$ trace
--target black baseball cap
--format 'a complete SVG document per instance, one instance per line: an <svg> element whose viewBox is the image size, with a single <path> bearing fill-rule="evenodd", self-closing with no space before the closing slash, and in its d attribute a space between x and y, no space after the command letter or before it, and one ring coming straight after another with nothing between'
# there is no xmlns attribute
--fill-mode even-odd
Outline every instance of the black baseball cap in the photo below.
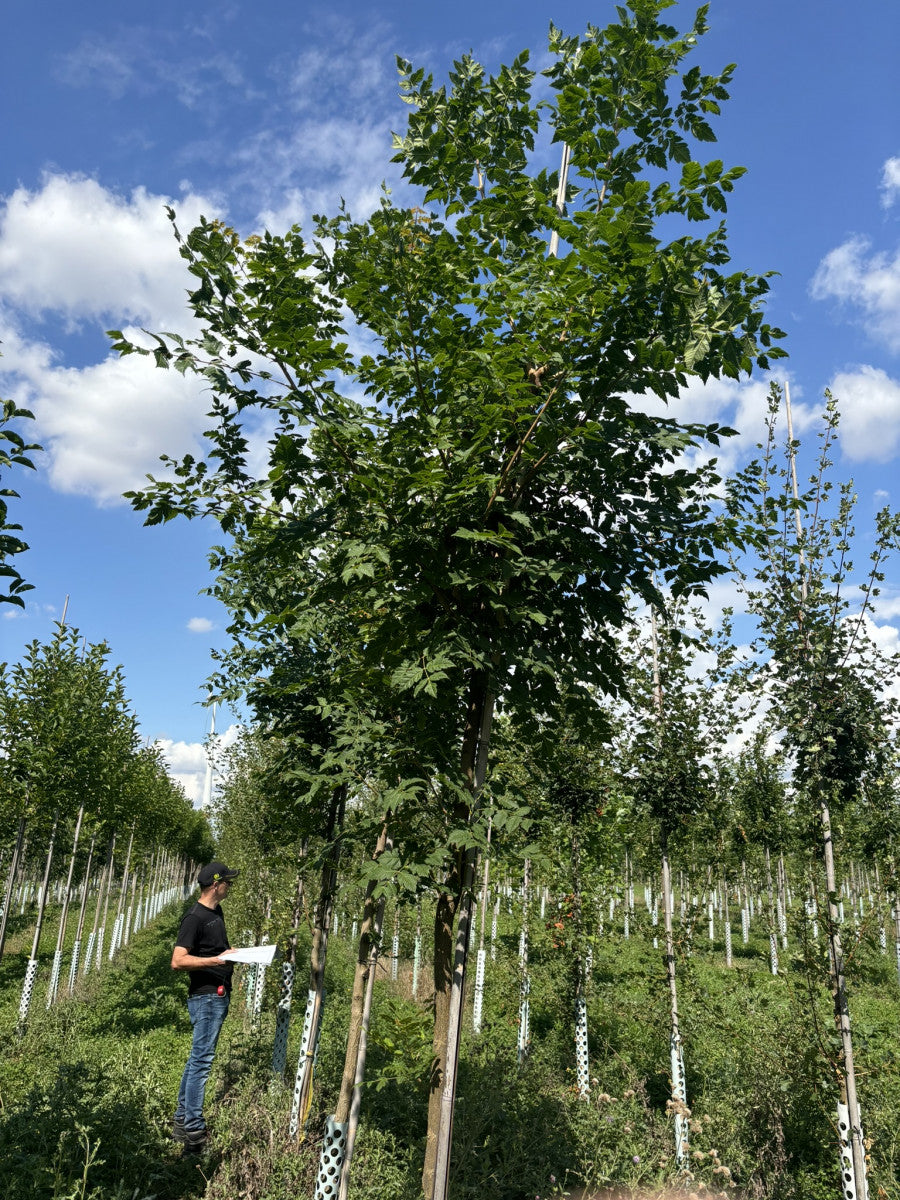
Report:
<svg viewBox="0 0 900 1200"><path fill-rule="evenodd" d="M198 876L198 882L201 888L206 888L220 882L233 880L239 876L240 871L226 866L223 862L214 861L202 867Z"/></svg>

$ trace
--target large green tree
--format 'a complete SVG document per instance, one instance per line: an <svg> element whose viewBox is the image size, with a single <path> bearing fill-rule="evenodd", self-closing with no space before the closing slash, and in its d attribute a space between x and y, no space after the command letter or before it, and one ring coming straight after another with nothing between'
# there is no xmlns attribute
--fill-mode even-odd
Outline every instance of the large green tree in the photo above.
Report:
<svg viewBox="0 0 900 1200"><path fill-rule="evenodd" d="M322 630L339 624L355 650L331 657L332 694L384 698L407 715L402 734L441 786L424 797L441 815L445 860L435 931L435 1057L424 1184L427 1196L444 1195L459 1015L482 773L497 699L522 722L553 711L563 686L573 706L595 711L590 686L614 693L622 679L616 631L627 618L629 592L661 605L656 579L676 596L700 590L717 571L716 550L722 534L708 507L713 470L691 465L690 449L716 443L721 429L648 414L642 396L675 397L691 378L737 377L779 353L760 309L766 278L731 270L723 223L695 236L690 226L721 213L740 169L694 159L693 146L715 140L709 121L725 98L732 67L712 76L681 64L707 26L704 8L684 36L662 19L667 0L636 0L609 28L570 38L551 27L551 63L538 90L525 52L491 78L471 57L455 63L446 86L400 61L400 85L410 110L406 132L395 139L395 157L422 206L400 205L387 194L370 218L319 218L311 242L298 229L246 239L217 222L202 221L180 245L197 285L189 300L202 336L157 335L152 352L112 334L120 353L154 353L158 364L205 375L213 394L210 454L172 464L175 473L132 497L151 524L180 514L217 517L244 562L278 562L284 575L274 608L257 592L239 610L238 637L277 630L298 644L317 644ZM249 441L258 413L270 430L267 471L255 474ZM542 161L551 141L565 152L560 173ZM456 981L453 993L453 929L461 902Z"/></svg>

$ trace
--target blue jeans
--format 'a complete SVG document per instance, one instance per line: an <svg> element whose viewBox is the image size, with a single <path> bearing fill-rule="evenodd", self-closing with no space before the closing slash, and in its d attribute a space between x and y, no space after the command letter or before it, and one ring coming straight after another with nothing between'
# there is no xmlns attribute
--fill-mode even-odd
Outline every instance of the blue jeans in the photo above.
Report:
<svg viewBox="0 0 900 1200"><path fill-rule="evenodd" d="M203 1131L206 1127L202 1111L206 1084L209 1076L220 1031L229 1006L230 998L228 994L221 997L213 993L188 996L188 1009L193 1028L193 1036L190 1054L182 1076L175 1115L175 1121L182 1121L187 1132Z"/></svg>

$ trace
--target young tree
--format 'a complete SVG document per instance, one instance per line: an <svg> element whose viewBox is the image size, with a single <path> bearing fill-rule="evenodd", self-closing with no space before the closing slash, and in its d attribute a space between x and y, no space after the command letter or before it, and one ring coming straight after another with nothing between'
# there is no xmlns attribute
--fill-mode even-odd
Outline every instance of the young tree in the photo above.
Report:
<svg viewBox="0 0 900 1200"><path fill-rule="evenodd" d="M153 353L160 366L201 373L213 387L211 450L205 462L187 458L131 500L152 522L208 514L242 539L241 554L274 554L296 591L266 615L270 626L312 643L323 626L342 622L357 643L354 653L331 661L334 689L356 698L393 692L393 707L415 711L403 735L440 787L431 794L443 828L444 870L435 928L435 1058L423 1185L428 1198L445 1196L475 854L485 837L479 799L496 699L524 720L554 710L561 685L591 706L590 687L614 692L622 679L615 631L625 622L629 591L661 604L653 572L675 595L695 592L719 570L714 555L723 535L706 502L715 473L687 465L686 450L718 441L721 429L648 415L634 396L674 397L691 377L738 376L780 354L760 311L766 278L729 270L724 225L695 237L687 224L722 212L740 169L692 160L690 143L714 140L708 120L725 97L732 67L712 76L681 64L707 26L703 8L686 36L662 21L666 0L638 0L609 28L570 38L551 27L550 101L536 102L526 53L491 78L469 57L453 65L448 88L402 61L399 81L411 114L394 156L424 207L402 207L387 196L368 220L319 219L312 245L297 230L243 240L217 222L204 221L180 243L198 286L189 299L202 336L156 335L152 351L112 334L120 353ZM251 469L247 419L256 410L271 428L268 471L261 479ZM534 162L540 134L565 147L565 178ZM549 237L566 252L547 255Z"/></svg>
<svg viewBox="0 0 900 1200"><path fill-rule="evenodd" d="M896 717L896 703L886 699L887 686L896 675L897 662L885 660L867 634L866 621L883 579L885 556L900 544L900 519L885 508L878 514L869 571L860 587L861 603L853 605L846 593L855 575L851 554L855 497L851 481L835 489L830 473L839 417L835 400L827 395L816 465L803 493L798 487L796 462L799 445L794 439L787 396L787 437L780 460L776 430L783 392L772 385L767 436L762 458L743 471L730 487L730 508L759 557L747 566L743 581L750 611L758 621L764 685L771 699L771 714L791 755L796 803L808 843L814 846L817 826L827 900L825 912L835 1024L840 1043L838 1124L844 1125L850 1163L844 1162L845 1187L866 1196L865 1150L857 1098L855 1062L838 906L833 823L862 793L869 782L876 786L885 772L888 728Z"/></svg>

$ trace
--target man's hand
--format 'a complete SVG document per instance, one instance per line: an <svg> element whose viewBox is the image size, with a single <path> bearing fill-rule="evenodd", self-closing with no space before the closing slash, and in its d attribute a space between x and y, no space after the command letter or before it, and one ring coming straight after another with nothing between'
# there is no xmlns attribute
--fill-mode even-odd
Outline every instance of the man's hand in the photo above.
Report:
<svg viewBox="0 0 900 1200"><path fill-rule="evenodd" d="M194 970L203 969L213 965L224 965L226 961L221 956L203 957L192 955L186 947L175 946L171 961L171 969L176 970Z"/></svg>

